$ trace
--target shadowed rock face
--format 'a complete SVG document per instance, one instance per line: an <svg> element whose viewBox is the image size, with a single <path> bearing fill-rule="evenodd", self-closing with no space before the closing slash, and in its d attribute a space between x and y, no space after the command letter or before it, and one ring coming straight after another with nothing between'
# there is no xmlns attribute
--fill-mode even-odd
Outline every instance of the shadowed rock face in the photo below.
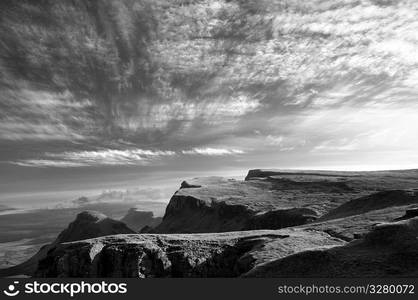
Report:
<svg viewBox="0 0 418 300"><path fill-rule="evenodd" d="M183 181L180 188L171 199L167 207L166 212L161 224L153 229L147 228L145 232L164 233L223 232L227 231L265 229L277 229L311 223L318 219L323 220L359 214L396 205L400 206L415 203L418 199L413 191L399 190L407 188L411 189L416 187L417 170L397 171L363 172L313 171L288 171L255 169L248 172L245 181L216 177L196 178L191 180Z"/></svg>
<svg viewBox="0 0 418 300"><path fill-rule="evenodd" d="M216 232L261 229L277 229L310 223L321 217L331 219L339 216L347 216L392 206L394 205L392 199L396 198L399 206L416 202L416 196L400 189L415 188L418 175L416 170L402 171L358 172L316 171L288 171L255 169L248 172L245 181L236 180L219 177L196 178L192 180L183 181L180 188L171 199L167 207L162 223L153 230L147 232L170 233ZM346 202L346 206L338 207Z"/></svg>
<svg viewBox="0 0 418 300"><path fill-rule="evenodd" d="M155 228L154 232L163 233L222 232L228 231L262 229L276 229L310 223L326 212L342 203L366 193L368 191L357 191L349 187L343 182L339 182L333 178L326 180L322 178L308 178L307 180L291 179L284 177L277 177L259 178L246 181L242 181L218 177L198 178L183 182L180 188L171 199L166 209L165 215L161 224Z"/></svg>
<svg viewBox="0 0 418 300"><path fill-rule="evenodd" d="M76 220L69 224L68 228L61 232L56 241L52 244L55 244L80 240L96 237L115 234L121 234L134 233L134 231L128 227L122 222L108 218L106 215L97 212L91 211L86 211L77 215Z"/></svg>
<svg viewBox="0 0 418 300"><path fill-rule="evenodd" d="M149 211L142 211L135 208L131 208L128 212L120 221L124 223L130 228L136 231L136 232L140 232L144 227L154 227L160 224L163 218L159 217L154 217L154 216L153 212Z"/></svg>

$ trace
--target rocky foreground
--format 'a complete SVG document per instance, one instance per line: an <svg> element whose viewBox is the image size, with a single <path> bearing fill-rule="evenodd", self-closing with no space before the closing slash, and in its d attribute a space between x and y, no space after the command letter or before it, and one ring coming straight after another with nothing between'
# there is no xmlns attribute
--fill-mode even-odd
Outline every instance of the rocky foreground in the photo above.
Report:
<svg viewBox="0 0 418 300"><path fill-rule="evenodd" d="M125 218L132 224L143 225L142 221L134 218L147 217L148 222L155 221L154 226L148 226L142 229L143 234L137 234L122 223L88 211L78 216L76 221L52 244L45 247L37 257L31 259L32 270L19 270L29 276L50 277L299 277L369 277L418 276L418 207L418 170L381 172L326 172L308 171L288 172L269 170L251 170L244 181L214 177L185 181L171 199L162 220L154 220L151 214L131 210Z"/></svg>
<svg viewBox="0 0 418 300"><path fill-rule="evenodd" d="M378 225L363 237L351 242L346 242L323 231L306 228L296 228L276 230L265 230L210 234L136 235L118 235L58 245L40 264L34 276L45 277L208 277L366 277L418 276L418 217L413 219Z"/></svg>

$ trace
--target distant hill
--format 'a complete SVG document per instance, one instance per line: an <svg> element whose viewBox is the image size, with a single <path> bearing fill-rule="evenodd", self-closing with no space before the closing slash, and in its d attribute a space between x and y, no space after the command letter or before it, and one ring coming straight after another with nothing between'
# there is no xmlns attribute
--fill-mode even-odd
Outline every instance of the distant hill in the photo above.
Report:
<svg viewBox="0 0 418 300"><path fill-rule="evenodd" d="M131 208L128 212L120 221L124 223L130 228L136 231L136 232L140 232L145 226L154 227L155 227L161 223L162 219L162 217L154 217L154 213L151 211L146 211L140 210L136 208Z"/></svg>
<svg viewBox="0 0 418 300"><path fill-rule="evenodd" d="M61 243L82 240L102 236L118 234L123 234L136 233L130 229L122 222L108 218L105 214L92 211L85 211L78 214L75 220L68 225L68 227L59 234L55 241L50 244L44 246L31 258L17 266L0 270L0 277L22 275L33 275L33 272L37 269L38 261L46 256L48 251L52 249Z"/></svg>

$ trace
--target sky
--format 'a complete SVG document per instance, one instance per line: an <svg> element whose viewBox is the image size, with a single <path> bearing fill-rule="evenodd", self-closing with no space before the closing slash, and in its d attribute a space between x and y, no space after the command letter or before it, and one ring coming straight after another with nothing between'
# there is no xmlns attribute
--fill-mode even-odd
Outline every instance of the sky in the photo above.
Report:
<svg viewBox="0 0 418 300"><path fill-rule="evenodd" d="M183 179L201 176L244 176L248 170L256 168L366 170L418 168L418 2L389 0L235 1L191 1L184 5L171 1L109 1L93 4L75 1L71 4L46 1L41 4L23 1L15 5L8 1L3 2L0 50L0 201L7 203L36 202L76 197L105 190L150 187L160 188L167 201Z"/></svg>

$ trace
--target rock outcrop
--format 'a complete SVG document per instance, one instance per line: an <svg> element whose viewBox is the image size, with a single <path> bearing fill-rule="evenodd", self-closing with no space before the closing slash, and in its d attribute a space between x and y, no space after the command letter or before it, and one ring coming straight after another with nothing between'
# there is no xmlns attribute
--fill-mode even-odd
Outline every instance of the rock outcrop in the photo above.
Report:
<svg viewBox="0 0 418 300"><path fill-rule="evenodd" d="M83 213L50 245L44 247L26 268L28 274L43 277L290 277L359 277L418 276L418 231L416 175L413 171L391 172L302 172L258 171L249 174L245 181L213 177L196 179L183 182L168 204L162 223L152 229L149 225L141 231L149 234L136 234L124 224L97 213ZM131 211L131 216L138 212Z"/></svg>
<svg viewBox="0 0 418 300"><path fill-rule="evenodd" d="M284 175L279 177L259 178L243 181L218 177L198 178L188 181L184 181L179 189L170 200L161 224L155 228L153 232L162 233L224 232L229 231L264 229L277 229L304 224L312 222L325 213L336 207L340 204L371 192L355 190L335 178L314 178L310 177L306 179L288 178Z"/></svg>
<svg viewBox="0 0 418 300"><path fill-rule="evenodd" d="M162 217L154 217L154 215L152 211L146 211L140 210L136 208L131 208L128 212L120 221L124 223L130 228L137 232L140 232L144 227L151 228L156 226L160 224L162 220Z"/></svg>
<svg viewBox="0 0 418 300"><path fill-rule="evenodd" d="M156 277L309 277L375 277L416 276L418 268L418 217L408 220L376 225L362 238L347 242L321 231L307 228L296 228L208 234L134 235L119 235L61 244L48 253L47 257L41 261L35 276L46 277L135 277L139 278Z"/></svg>
<svg viewBox="0 0 418 300"><path fill-rule="evenodd" d="M33 257L19 265L6 269L0 270L0 277L22 275L26 275L31 276L37 268L39 260L45 258L48 252L53 249L58 245L62 243L82 240L96 237L120 234L125 234L136 233L129 228L122 222L109 218L105 215L94 211L85 211L78 214L76 218L66 229L61 232L53 243L43 246Z"/></svg>
<svg viewBox="0 0 418 300"><path fill-rule="evenodd" d="M344 241L331 237L327 233L304 230L281 230L277 231L255 231L209 234L133 235L121 235L94 239L58 245L44 260L40 261L38 270L35 275L41 277L136 277L140 278L149 277L236 277L246 273L257 266L278 258L314 248L322 249L342 245Z"/></svg>
<svg viewBox="0 0 418 300"><path fill-rule="evenodd" d="M218 177L196 178L191 180L183 181L180 188L173 196L168 205L163 219L160 225L152 229L147 227L144 232L165 233L183 233L216 232L262 229L277 229L311 223L318 220L324 220L353 215L392 206L401 206L416 202L418 198L412 189L416 186L417 170L397 171L363 172L316 171L289 171L256 169L249 171L244 181Z"/></svg>
<svg viewBox="0 0 418 300"><path fill-rule="evenodd" d="M135 233L132 229L128 228L127 225L120 221L114 220L101 213L93 211L85 211L78 214L76 218L73 222L69 224L68 228L61 232L56 240L52 245L55 245L61 243L74 241L103 236L109 235L120 234Z"/></svg>

